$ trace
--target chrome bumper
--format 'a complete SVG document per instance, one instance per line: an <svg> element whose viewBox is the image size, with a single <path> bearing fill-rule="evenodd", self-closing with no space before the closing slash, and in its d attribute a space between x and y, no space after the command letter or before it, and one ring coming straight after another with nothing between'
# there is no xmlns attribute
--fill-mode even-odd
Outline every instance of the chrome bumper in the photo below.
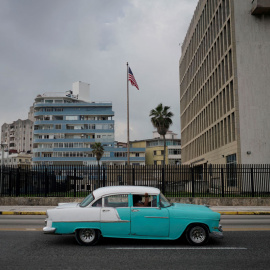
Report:
<svg viewBox="0 0 270 270"><path fill-rule="evenodd" d="M56 228L48 227L44 227L43 230L44 233L47 234L53 234L55 232Z"/></svg>
<svg viewBox="0 0 270 270"><path fill-rule="evenodd" d="M210 234L212 237L220 239L223 239L224 236L223 235L222 225L219 225L218 230L219 231L212 231Z"/></svg>

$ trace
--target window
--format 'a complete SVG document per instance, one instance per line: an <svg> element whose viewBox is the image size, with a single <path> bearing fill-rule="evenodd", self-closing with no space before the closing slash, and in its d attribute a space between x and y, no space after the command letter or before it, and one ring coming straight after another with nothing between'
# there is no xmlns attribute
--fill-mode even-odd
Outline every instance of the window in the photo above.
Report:
<svg viewBox="0 0 270 270"><path fill-rule="evenodd" d="M66 120L77 120L78 118L78 116L66 116Z"/></svg>
<svg viewBox="0 0 270 270"><path fill-rule="evenodd" d="M91 206L94 207L102 207L102 198L98 200Z"/></svg>
<svg viewBox="0 0 270 270"><path fill-rule="evenodd" d="M85 207L91 203L89 202L92 202L94 198L92 193L90 194L80 203L80 207Z"/></svg>
<svg viewBox="0 0 270 270"><path fill-rule="evenodd" d="M114 155L114 157L127 157L127 153L125 152L115 152Z"/></svg>
<svg viewBox="0 0 270 270"><path fill-rule="evenodd" d="M145 194L134 194L133 197L133 206L138 207L157 207L157 195L148 195L148 206L143 205L145 204L145 200L146 200ZM141 206L139 205L137 204L141 204Z"/></svg>
<svg viewBox="0 0 270 270"><path fill-rule="evenodd" d="M154 151L154 155L157 155L157 153L158 152Z"/></svg>
<svg viewBox="0 0 270 270"><path fill-rule="evenodd" d="M163 207L169 207L171 205L169 201L167 199L163 194L160 194L160 206Z"/></svg>
<svg viewBox="0 0 270 270"><path fill-rule="evenodd" d="M55 125L55 129L61 129L61 125Z"/></svg>
<svg viewBox="0 0 270 270"><path fill-rule="evenodd" d="M177 155L181 154L181 149L170 149L168 150L169 154L170 155Z"/></svg>
<svg viewBox="0 0 270 270"><path fill-rule="evenodd" d="M63 120L63 116L53 116L53 120Z"/></svg>
<svg viewBox="0 0 270 270"><path fill-rule="evenodd" d="M104 200L104 206L107 207L128 207L128 195L126 194L120 194L118 195L114 195L105 197Z"/></svg>

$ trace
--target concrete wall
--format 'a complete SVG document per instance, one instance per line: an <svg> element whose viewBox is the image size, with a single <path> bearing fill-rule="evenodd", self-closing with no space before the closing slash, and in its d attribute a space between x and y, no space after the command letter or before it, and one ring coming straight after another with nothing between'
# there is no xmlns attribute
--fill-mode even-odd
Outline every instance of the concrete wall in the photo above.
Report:
<svg viewBox="0 0 270 270"><path fill-rule="evenodd" d="M176 202L192 204L197 204L204 205L204 204L212 206L270 206L270 198L263 198L259 197L253 198L199 198L201 197L195 198L187 198L177 197L168 199L172 202ZM84 198L49 197L33 197L29 198L25 197L0 197L0 205L12 206L13 205L41 206L57 206L61 202L81 202Z"/></svg>
<svg viewBox="0 0 270 270"><path fill-rule="evenodd" d="M269 75L270 51L270 15L261 15L257 16L251 15L252 4L252 0L234 0L235 37L237 70L239 110L240 133L241 163L246 164L270 163L270 145L269 141L270 135L270 123L269 118L270 98ZM251 154L247 154L250 150Z"/></svg>

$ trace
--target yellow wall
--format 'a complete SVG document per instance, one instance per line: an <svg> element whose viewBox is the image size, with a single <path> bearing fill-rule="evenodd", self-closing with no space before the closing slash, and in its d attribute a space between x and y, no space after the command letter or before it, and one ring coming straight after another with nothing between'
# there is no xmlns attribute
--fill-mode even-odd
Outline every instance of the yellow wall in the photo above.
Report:
<svg viewBox="0 0 270 270"><path fill-rule="evenodd" d="M155 162L155 160L157 165L162 165L163 159L162 150L163 152L164 148L163 146L158 146L154 147L148 147L146 150L146 164L150 165L154 165ZM167 149L166 147L166 151L165 164L169 163L168 162ZM156 155L154 155L154 151L156 151Z"/></svg>
<svg viewBox="0 0 270 270"><path fill-rule="evenodd" d="M137 148L146 148L146 141L140 141L136 142L132 142L132 147Z"/></svg>
<svg viewBox="0 0 270 270"><path fill-rule="evenodd" d="M157 163L157 165L162 165L163 159L163 155L161 154L161 150L162 152L164 148L163 146L147 147L147 148L146 147L146 141L139 141L137 142L132 142L132 147L137 148L142 148L146 148L146 150L145 155L145 164L148 165L154 165L154 161L158 162ZM168 151L166 146L166 151L165 164L168 164ZM156 155L154 155L154 151L156 151Z"/></svg>

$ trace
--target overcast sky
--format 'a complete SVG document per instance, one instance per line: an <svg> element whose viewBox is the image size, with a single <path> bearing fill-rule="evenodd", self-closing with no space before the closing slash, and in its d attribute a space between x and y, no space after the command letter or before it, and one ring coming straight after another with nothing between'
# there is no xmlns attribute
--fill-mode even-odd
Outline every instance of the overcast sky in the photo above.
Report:
<svg viewBox="0 0 270 270"><path fill-rule="evenodd" d="M139 91L130 85L130 140L151 139L153 129L148 113L160 103L169 106L174 114L171 130L180 136L180 103L178 66L181 53L181 46L198 1L198 0L24 0L0 0L0 51L1 55L0 68L0 126L4 123L10 123L18 119L26 119L29 109L37 95L47 92L63 92L72 88L72 83L76 81L82 81L90 84L90 91L91 101L108 101L112 102L115 115L115 139L119 141L126 141L126 124L127 120L126 111L126 63L128 62L140 88Z"/></svg>

